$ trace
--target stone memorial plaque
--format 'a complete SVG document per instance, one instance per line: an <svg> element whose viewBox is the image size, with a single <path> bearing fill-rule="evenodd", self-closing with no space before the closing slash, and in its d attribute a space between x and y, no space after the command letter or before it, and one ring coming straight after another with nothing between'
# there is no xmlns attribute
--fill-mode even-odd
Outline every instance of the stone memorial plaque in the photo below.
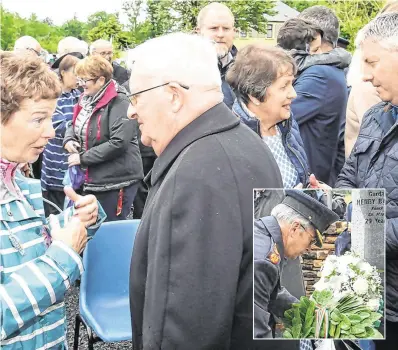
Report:
<svg viewBox="0 0 398 350"><path fill-rule="evenodd" d="M372 265L376 266L376 268L385 271L384 263L385 259L385 227L386 223L385 214L385 189L352 189L352 218L351 235L352 245L351 250L357 253L368 262Z"/></svg>

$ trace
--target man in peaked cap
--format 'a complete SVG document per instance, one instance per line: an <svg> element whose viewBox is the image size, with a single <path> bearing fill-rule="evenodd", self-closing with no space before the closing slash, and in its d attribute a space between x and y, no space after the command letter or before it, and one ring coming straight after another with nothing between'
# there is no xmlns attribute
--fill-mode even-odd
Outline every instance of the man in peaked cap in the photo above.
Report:
<svg viewBox="0 0 398 350"><path fill-rule="evenodd" d="M299 301L280 285L280 279L285 259L295 259L313 244L321 248L323 243L322 234L330 225L339 219L338 215L333 212L320 202L314 190L285 190L285 197L281 204L274 207L270 216L264 217L254 221L253 251L254 263L254 327L253 334L254 338L273 338L274 335L269 325L270 314L279 318L283 316L285 310L290 309L292 304Z"/></svg>

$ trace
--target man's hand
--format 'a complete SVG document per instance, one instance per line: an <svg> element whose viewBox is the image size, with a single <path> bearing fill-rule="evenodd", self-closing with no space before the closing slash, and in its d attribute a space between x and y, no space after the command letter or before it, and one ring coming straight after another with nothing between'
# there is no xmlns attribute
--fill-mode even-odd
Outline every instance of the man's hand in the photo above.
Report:
<svg viewBox="0 0 398 350"><path fill-rule="evenodd" d="M328 190L332 190L332 188L326 184L324 183L320 183L316 178L314 174L311 174L309 180L309 184L310 182L309 188L316 189L320 189L330 191Z"/></svg>
<svg viewBox="0 0 398 350"><path fill-rule="evenodd" d="M79 165L80 163L80 155L77 153L73 153L68 157L68 161L69 167L76 165Z"/></svg>
<svg viewBox="0 0 398 350"><path fill-rule="evenodd" d="M52 239L60 241L64 243L73 249L76 253L80 254L86 246L87 240L87 231L83 223L77 217L73 217L71 221L63 228L53 229L51 233Z"/></svg>
<svg viewBox="0 0 398 350"><path fill-rule="evenodd" d="M85 227L89 227L97 222L98 210L98 203L96 197L93 195L80 196L70 187L65 187L64 190L65 194L68 198L74 202L75 210L75 216L79 218L81 222Z"/></svg>
<svg viewBox="0 0 398 350"><path fill-rule="evenodd" d="M69 141L65 144L64 148L70 153L78 153L78 150L80 147L79 143L75 141Z"/></svg>

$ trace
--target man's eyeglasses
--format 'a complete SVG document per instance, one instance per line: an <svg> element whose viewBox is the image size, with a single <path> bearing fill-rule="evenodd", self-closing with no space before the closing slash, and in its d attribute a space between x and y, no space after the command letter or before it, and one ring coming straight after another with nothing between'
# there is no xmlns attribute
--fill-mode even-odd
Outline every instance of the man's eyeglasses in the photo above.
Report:
<svg viewBox="0 0 398 350"><path fill-rule="evenodd" d="M310 244L312 245L316 245L317 243L317 241L316 232L314 237L310 232L307 231L303 225L300 225L303 229L309 236L311 239L311 240Z"/></svg>
<svg viewBox="0 0 398 350"><path fill-rule="evenodd" d="M85 79L77 78L78 83L81 85L87 85L85 84L89 81L93 81L95 80L96 82L97 78Z"/></svg>
<svg viewBox="0 0 398 350"><path fill-rule="evenodd" d="M113 54L113 52L111 51L106 52L106 51L104 52L99 52L99 55L103 56L101 57L112 56Z"/></svg>
<svg viewBox="0 0 398 350"><path fill-rule="evenodd" d="M136 104L137 100L136 100L138 95L143 93L160 87L165 86L171 83L172 82L168 82L148 89L142 90L140 91L129 95L130 102L134 107ZM178 83L181 87L187 90L189 90L189 86L179 83Z"/></svg>

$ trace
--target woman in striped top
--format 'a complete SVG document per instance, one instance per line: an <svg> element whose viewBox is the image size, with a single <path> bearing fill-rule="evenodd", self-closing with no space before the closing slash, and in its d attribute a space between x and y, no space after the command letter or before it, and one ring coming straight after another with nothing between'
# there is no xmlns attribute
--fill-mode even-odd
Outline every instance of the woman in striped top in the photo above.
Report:
<svg viewBox="0 0 398 350"><path fill-rule="evenodd" d="M62 93L57 101L57 105L54 113L52 117L52 121L55 132L55 137L49 141L43 153L43 157L41 175L41 184L43 193L43 197L54 203L62 209L65 198L63 190L63 180L68 167L68 153L63 147L63 141L67 123L72 120L74 105L77 103L80 92L77 88L78 86L77 79L74 73L74 68L79 59L70 54L64 56L59 64L59 74L62 85ZM58 213L52 205L44 204L46 216Z"/></svg>
<svg viewBox="0 0 398 350"><path fill-rule="evenodd" d="M22 176L18 169L24 164L36 161L50 139L55 136L51 118L55 109L57 100L61 93L61 86L58 78L40 58L0 51L1 89L1 102L0 147L1 151L0 166L0 349L5 350L21 349L66 349L66 340L65 293L83 271L82 261L80 255L87 241L87 236L92 235L104 219L104 213L94 196L79 196L70 188L65 192L76 204L58 215L51 215L49 219L45 217L39 181Z"/></svg>

